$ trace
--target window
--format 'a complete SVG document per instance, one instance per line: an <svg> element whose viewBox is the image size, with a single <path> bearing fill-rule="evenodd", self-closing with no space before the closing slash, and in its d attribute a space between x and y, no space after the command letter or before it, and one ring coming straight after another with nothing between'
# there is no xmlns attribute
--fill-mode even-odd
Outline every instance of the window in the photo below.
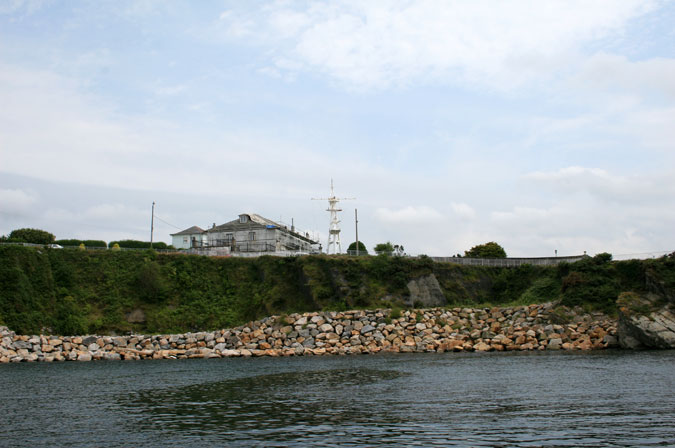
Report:
<svg viewBox="0 0 675 448"><path fill-rule="evenodd" d="M188 240L188 237L186 236L184 236L183 241L184 244L187 244Z"/></svg>
<svg viewBox="0 0 675 448"><path fill-rule="evenodd" d="M247 221L247 217L248 219L247 215L240 215L240 223L246 223Z"/></svg>
<svg viewBox="0 0 675 448"><path fill-rule="evenodd" d="M225 239L227 243L228 243L232 242L233 238L234 238L232 233L228 233L225 235Z"/></svg>
<svg viewBox="0 0 675 448"><path fill-rule="evenodd" d="M255 232L249 232L249 241L253 241L255 240L255 236L256 236Z"/></svg>

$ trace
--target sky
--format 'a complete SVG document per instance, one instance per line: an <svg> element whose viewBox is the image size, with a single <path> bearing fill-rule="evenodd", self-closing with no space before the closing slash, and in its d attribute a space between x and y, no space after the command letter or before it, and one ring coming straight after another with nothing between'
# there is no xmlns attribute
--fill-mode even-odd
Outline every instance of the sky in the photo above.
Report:
<svg viewBox="0 0 675 448"><path fill-rule="evenodd" d="M154 241L171 242L171 234L195 225L205 228L233 220L248 211L295 226L326 242L329 219L326 201L311 201L328 196L333 178L337 197L357 199L342 201L342 250L355 239L354 211L358 208L359 238L369 248L386 241L401 245L412 255L450 256L492 240L502 245L510 257L533 257L608 252L619 255L675 251L675 1L640 0L308 1L98 1L0 0L0 235L25 227L45 229L62 239L150 239L151 209L155 201Z"/></svg>

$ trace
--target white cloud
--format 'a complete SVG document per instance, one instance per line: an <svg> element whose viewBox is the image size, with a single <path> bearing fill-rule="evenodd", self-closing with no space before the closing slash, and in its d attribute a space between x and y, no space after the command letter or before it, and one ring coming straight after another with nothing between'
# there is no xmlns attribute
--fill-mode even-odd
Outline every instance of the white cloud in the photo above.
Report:
<svg viewBox="0 0 675 448"><path fill-rule="evenodd" d="M580 0L572 1L452 1L423 0L414 2L398 3L378 1L365 2L345 1L309 5L305 9L283 2L266 7L253 19L249 14L230 13L224 17L228 35L249 35L241 31L243 26L248 31L255 29L254 40L272 46L276 66L284 70L291 66L324 74L344 84L358 88L379 88L429 79L451 79L456 81L486 84L499 89L522 84L542 74L549 76L554 69L563 69L582 44L608 36L624 27L628 21L650 10L655 2L638 0L585 2Z"/></svg>
<svg viewBox="0 0 675 448"><path fill-rule="evenodd" d="M16 14L22 12L28 15L32 14L40 9L46 4L51 3L52 0L4 0L0 5L0 14Z"/></svg>
<svg viewBox="0 0 675 448"><path fill-rule="evenodd" d="M673 173L663 172L651 175L621 176L601 168L589 168L574 166L546 172L535 172L524 176L527 188L549 187L553 193L546 195L538 202L533 196L528 199L533 203L545 201L546 205L516 205L505 210L493 211L490 216L494 228L499 230L498 240L507 241L517 248L517 255L529 256L533 254L548 255L558 250L559 255L579 254L586 250L590 254L608 251L618 254L638 253L648 251L668 250L674 241L670 238L655 239L654 235L666 235L675 224L675 183Z"/></svg>
<svg viewBox="0 0 675 448"><path fill-rule="evenodd" d="M605 53L598 53L587 59L581 67L577 78L578 82L589 83L592 88L605 90L625 92L644 92L666 97L671 99L675 98L675 59L661 57L635 61L629 61L625 56Z"/></svg>
<svg viewBox="0 0 675 448"><path fill-rule="evenodd" d="M416 223L423 222L438 221L442 219L443 215L432 207L424 206L408 206L397 210L393 210L388 208L378 208L375 212L375 217L379 220L385 223Z"/></svg>
<svg viewBox="0 0 675 448"><path fill-rule="evenodd" d="M34 193L24 191L20 189L0 189L0 214L9 215L21 215L28 214L33 208L39 197Z"/></svg>
<svg viewBox="0 0 675 448"><path fill-rule="evenodd" d="M675 193L675 172L671 170L655 174L645 174L630 176L614 175L603 169L572 166L553 171L542 171L529 173L523 176L524 180L532 181L542 185L547 185L560 191L571 193L581 193L594 196L604 201L610 201L624 203L629 202L643 204L651 204L661 201L665 198L672 198Z"/></svg>
<svg viewBox="0 0 675 448"><path fill-rule="evenodd" d="M459 217L467 219L471 219L475 217L476 213L474 209L470 206L468 204L462 203L451 202L450 206L453 212Z"/></svg>

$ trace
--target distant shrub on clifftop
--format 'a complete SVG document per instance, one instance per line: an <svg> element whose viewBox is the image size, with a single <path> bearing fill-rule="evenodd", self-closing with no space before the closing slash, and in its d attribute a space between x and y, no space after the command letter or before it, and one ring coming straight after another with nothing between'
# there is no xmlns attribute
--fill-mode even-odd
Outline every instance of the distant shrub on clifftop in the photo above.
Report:
<svg viewBox="0 0 675 448"><path fill-rule="evenodd" d="M135 240L121 240L119 241L112 241L108 243L108 247L113 248L114 244L118 244L122 248L145 249L151 248L151 243L143 241ZM170 247L167 244L163 242L152 242L152 249L166 249Z"/></svg>

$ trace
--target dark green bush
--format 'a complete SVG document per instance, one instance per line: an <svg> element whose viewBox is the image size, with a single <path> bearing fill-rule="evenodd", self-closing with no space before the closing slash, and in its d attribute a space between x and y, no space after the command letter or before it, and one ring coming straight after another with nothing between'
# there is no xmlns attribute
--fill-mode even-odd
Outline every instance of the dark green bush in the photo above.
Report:
<svg viewBox="0 0 675 448"><path fill-rule="evenodd" d="M368 251L365 245L362 241L359 241L358 244L359 255L367 255ZM355 252L357 248L356 240L349 245L348 250L348 254L353 255L355 255Z"/></svg>
<svg viewBox="0 0 675 448"><path fill-rule="evenodd" d="M507 254L502 246L495 242L490 242L483 244L474 246L470 250L466 251L464 256L470 258L506 258Z"/></svg>
<svg viewBox="0 0 675 448"><path fill-rule="evenodd" d="M34 244L43 244L45 245L53 243L55 239L54 235L46 231L37 229L27 228L23 228L21 229L14 230L9 234L8 241L11 242L22 242Z"/></svg>
<svg viewBox="0 0 675 448"><path fill-rule="evenodd" d="M106 242L101 240L90 240L68 239L63 239L61 240L56 240L55 243L64 246L78 246L82 244L89 248L107 248L108 246Z"/></svg>
<svg viewBox="0 0 675 448"><path fill-rule="evenodd" d="M163 278L159 264L154 261L149 261L144 263L138 272L137 279L137 284L140 297L151 302L159 302L166 298L168 288Z"/></svg>
<svg viewBox="0 0 675 448"><path fill-rule="evenodd" d="M151 243L149 242L134 240L122 240L118 241L112 241L108 243L108 247L111 248L117 243L121 248L146 249L151 248ZM163 242L152 242L152 248L157 249L167 249L168 245Z"/></svg>

